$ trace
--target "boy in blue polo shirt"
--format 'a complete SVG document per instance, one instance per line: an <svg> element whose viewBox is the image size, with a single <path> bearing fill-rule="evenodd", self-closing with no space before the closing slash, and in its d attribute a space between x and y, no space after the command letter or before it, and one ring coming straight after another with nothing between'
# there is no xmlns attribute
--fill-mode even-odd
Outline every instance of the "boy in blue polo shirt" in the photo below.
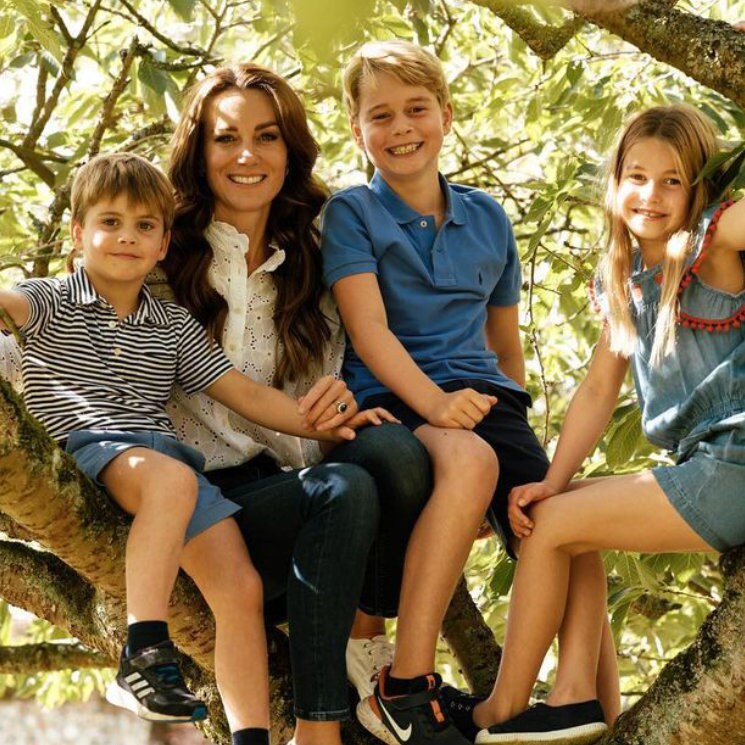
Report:
<svg viewBox="0 0 745 745"><path fill-rule="evenodd" d="M25 405L73 456L83 472L104 486L117 504L134 517L126 548L128 633L117 676L106 697L150 720L191 722L206 717L206 706L188 690L179 670L175 649L169 639L166 618L170 593L180 565L192 577L213 611L216 622L215 659L216 677L235 745L269 745L269 696L261 579L252 564L236 522L225 519L240 510L202 475L203 456L177 440L164 406L176 381L188 392L203 391L237 413L259 424L303 437L332 440L351 439L357 426L386 417L384 412L361 412L345 420L341 412L310 432L298 410L297 402L278 390L257 383L239 373L184 307L154 298L144 285L145 277L166 254L174 211L173 191L165 176L146 160L129 152L96 157L78 171L72 189L72 237L84 265L68 278L28 279L9 291L0 290L0 303L24 336L22 365Z"/></svg>
<svg viewBox="0 0 745 745"><path fill-rule="evenodd" d="M344 93L354 137L376 169L369 185L347 189L331 197L324 210L322 247L326 282L333 290L351 342L343 367L348 385L365 405L384 405L417 434L433 457L436 487L410 539L400 603L393 667L382 671L372 696L360 702L357 713L364 726L384 742L453 745L467 744L438 703L439 676L432 672L438 632L453 590L486 511L508 547L513 537L507 517L507 498L511 487L542 478L549 463L525 416L531 399L524 390L524 362L518 327L520 267L511 225L500 205L482 191L447 183L438 172L439 151L453 119L447 86L438 59L407 41L365 43L344 71Z"/></svg>

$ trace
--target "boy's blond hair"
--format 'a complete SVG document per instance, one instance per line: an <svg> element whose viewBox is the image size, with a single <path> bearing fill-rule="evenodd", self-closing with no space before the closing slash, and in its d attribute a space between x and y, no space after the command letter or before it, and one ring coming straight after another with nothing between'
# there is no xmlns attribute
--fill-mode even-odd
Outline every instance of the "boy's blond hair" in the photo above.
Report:
<svg viewBox="0 0 745 745"><path fill-rule="evenodd" d="M174 200L172 187L165 175L145 158L137 154L122 152L118 153L97 155L79 169L74 179L71 194L71 204L72 220L82 225L88 210L103 199L114 199L121 195L126 196L129 203L148 206L161 214L165 230L170 229L174 219Z"/></svg>
<svg viewBox="0 0 745 745"><path fill-rule="evenodd" d="M362 45L347 64L343 72L343 87L345 104L351 118L356 119L359 114L360 89L363 81L382 74L392 75L405 84L425 87L435 95L442 108L451 103L448 86L441 63L432 53L410 42L398 40L368 42Z"/></svg>

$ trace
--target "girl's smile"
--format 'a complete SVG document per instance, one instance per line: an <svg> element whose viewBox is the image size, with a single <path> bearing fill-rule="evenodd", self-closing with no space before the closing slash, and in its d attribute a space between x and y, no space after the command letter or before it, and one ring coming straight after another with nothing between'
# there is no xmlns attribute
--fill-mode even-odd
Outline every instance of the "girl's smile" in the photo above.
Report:
<svg viewBox="0 0 745 745"><path fill-rule="evenodd" d="M688 211L690 189L685 183L672 147L664 141L653 137L640 140L630 147L624 160L617 196L617 208L621 217L643 251L661 257L667 242L671 235L684 228Z"/></svg>

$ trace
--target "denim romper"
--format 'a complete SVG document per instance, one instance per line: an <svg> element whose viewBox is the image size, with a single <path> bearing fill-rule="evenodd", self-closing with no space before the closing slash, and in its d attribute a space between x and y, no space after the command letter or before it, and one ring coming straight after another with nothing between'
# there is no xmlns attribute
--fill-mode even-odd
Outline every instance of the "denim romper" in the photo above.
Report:
<svg viewBox="0 0 745 745"><path fill-rule="evenodd" d="M745 321L739 320L718 331L678 325L675 351L654 368L649 364L660 297L661 266L643 269L640 252L635 251L631 280L632 313L638 336L637 349L630 360L642 416L642 427L645 435L653 443L673 453L677 465L653 468L652 473L674 507L697 534L718 551L745 543ZM692 273L690 282L680 296L681 311L696 319L728 319L738 314L745 303L745 290L735 295L709 287ZM717 208L708 208L695 234L696 248L690 260L692 264L702 250L703 238Z"/></svg>

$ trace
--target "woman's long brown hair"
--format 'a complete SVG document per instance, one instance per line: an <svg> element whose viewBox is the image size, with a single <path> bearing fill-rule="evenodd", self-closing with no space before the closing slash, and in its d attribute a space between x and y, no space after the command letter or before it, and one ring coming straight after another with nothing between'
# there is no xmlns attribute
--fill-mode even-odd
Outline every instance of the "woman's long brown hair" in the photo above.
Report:
<svg viewBox="0 0 745 745"><path fill-rule="evenodd" d="M288 171L283 186L271 205L266 239L285 251L285 262L272 274L277 290L274 321L278 339L278 360L273 383L279 385L320 368L325 348L331 337L330 325L319 307L323 290L318 228L315 223L327 193L312 173L318 154L318 146L309 130L305 110L296 93L281 76L251 62L220 67L193 86L187 94L181 119L173 135L169 175L175 190L176 212L169 252L163 264L177 300L191 311L217 341L221 342L228 308L226 301L209 283L208 270L214 253L204 234L212 218L214 197L208 185L204 155L205 138L204 121L208 104L215 96L229 89L262 91L269 97L288 151Z"/></svg>

